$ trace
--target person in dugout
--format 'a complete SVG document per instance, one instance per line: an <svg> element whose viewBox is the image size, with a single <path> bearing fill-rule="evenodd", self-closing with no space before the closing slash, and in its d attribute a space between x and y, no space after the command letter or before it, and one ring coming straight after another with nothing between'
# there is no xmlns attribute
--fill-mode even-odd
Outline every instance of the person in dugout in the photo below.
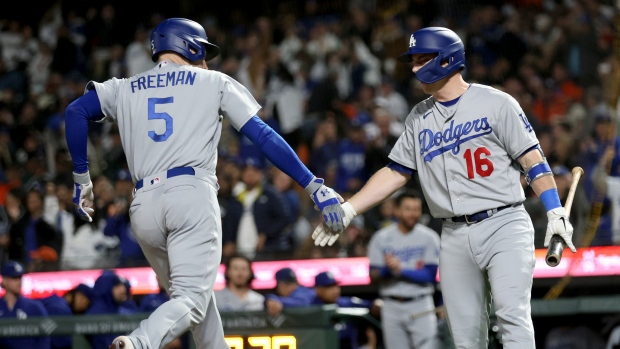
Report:
<svg viewBox="0 0 620 349"><path fill-rule="evenodd" d="M48 316L47 312L40 301L27 298L21 295L22 277L25 272L24 266L16 261L8 261L2 268L0 272L2 279L1 285L6 293L0 300L0 319L12 318L18 320L24 320L33 317ZM29 336L27 337L0 337L0 348L7 349L51 349L50 336Z"/></svg>

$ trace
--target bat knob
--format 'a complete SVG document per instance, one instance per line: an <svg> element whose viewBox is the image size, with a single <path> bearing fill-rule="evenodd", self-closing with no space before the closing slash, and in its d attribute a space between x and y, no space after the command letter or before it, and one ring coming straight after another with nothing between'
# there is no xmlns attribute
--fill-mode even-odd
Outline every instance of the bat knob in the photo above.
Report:
<svg viewBox="0 0 620 349"><path fill-rule="evenodd" d="M563 251L566 245L563 239L558 235L554 235L551 239L546 257L546 263L551 267L555 267L560 263Z"/></svg>

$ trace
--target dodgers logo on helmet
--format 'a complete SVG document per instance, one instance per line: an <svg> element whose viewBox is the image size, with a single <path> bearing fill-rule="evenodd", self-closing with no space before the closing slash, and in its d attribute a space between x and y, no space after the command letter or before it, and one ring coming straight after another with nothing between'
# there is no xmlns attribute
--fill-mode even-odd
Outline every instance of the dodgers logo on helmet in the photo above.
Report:
<svg viewBox="0 0 620 349"><path fill-rule="evenodd" d="M414 35L412 34L410 38L409 45L409 47L414 47L416 43L416 41Z"/></svg>

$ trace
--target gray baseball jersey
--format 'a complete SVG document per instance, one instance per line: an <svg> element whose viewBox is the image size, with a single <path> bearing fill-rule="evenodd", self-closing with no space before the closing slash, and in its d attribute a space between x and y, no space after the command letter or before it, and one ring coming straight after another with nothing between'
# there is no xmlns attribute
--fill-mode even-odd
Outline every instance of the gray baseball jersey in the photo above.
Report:
<svg viewBox="0 0 620 349"><path fill-rule="evenodd" d="M87 89L95 88L105 117L118 123L122 143L134 182L145 177L167 169L186 166L202 168L215 173L217 154L217 148L221 132L220 113L229 119L233 127L238 130L261 108L246 88L230 77L222 73L163 61L150 70L127 79L119 79L113 78L102 83L89 82Z"/></svg>
<svg viewBox="0 0 620 349"><path fill-rule="evenodd" d="M254 311L263 310L265 297L256 291L249 290L244 299L240 298L227 287L224 289L214 292L216 300L216 305L219 311Z"/></svg>
<svg viewBox="0 0 620 349"><path fill-rule="evenodd" d="M525 151L539 143L525 115L514 98L503 92L487 86L472 84L455 105L446 108L431 97L415 106L406 120L406 129L393 148L389 156L391 160L418 171L423 191L432 215L437 218L445 218L474 213L524 201L525 197L520 181L520 172L517 167L511 166L514 160Z"/></svg>
<svg viewBox="0 0 620 349"><path fill-rule="evenodd" d="M379 287L379 292L385 303L381 310L383 338L386 349L400 349L404 348L419 349L437 349L439 344L437 318L434 312L435 305L433 299L434 289L433 285L424 285L393 279L382 281ZM412 230L406 234L400 231L397 224L392 224L374 233L368 248L369 263L373 267L385 267L384 256L389 253L399 258L403 269L418 269L428 264L433 265L439 265L439 253L440 243L438 234L433 230L421 224L416 224ZM427 295L409 302L400 302L386 297L388 296L407 297L413 297Z"/></svg>
<svg viewBox="0 0 620 349"><path fill-rule="evenodd" d="M384 258L386 254L391 253L401 261L401 265L403 269L419 269L428 264L435 265L439 265L439 236L435 231L421 224L416 224L411 232L405 234L400 231L397 224L393 224L381 229L374 234L370 241L368 249L368 254L370 266L375 267L385 267L385 262ZM379 287L379 294L383 297L387 296L412 297L424 294L434 294L434 287L431 285L424 285L398 280L390 280L381 283Z"/></svg>
<svg viewBox="0 0 620 349"><path fill-rule="evenodd" d="M163 304L130 335L137 348L161 348L190 328L198 348L227 348L219 315L212 292L221 256L221 218L217 201L217 181L215 175L218 144L221 132L220 114L228 118L237 131L261 108L245 87L227 75L214 71L162 61L150 70L127 79L111 79L102 83L88 82L87 89L96 89L105 118L118 123L122 144L134 182L142 180L143 186L135 191L129 212L133 231L144 253L163 285L171 295L171 299ZM193 166L195 175L179 175L168 178L168 169Z"/></svg>
<svg viewBox="0 0 620 349"><path fill-rule="evenodd" d="M487 86L472 84L456 103L446 106L430 98L415 106L406 121L406 129L397 142L389 156L391 160L417 171L427 203L434 217L445 218L472 214L512 205L477 223L444 221L442 230L439 273L443 298L452 335L457 348L486 347L488 330L488 295L492 294L505 349L534 348L534 335L530 311L530 298L534 265L533 226L523 206L514 205L525 201L517 158L538 144L534 131L516 100L507 94Z"/></svg>

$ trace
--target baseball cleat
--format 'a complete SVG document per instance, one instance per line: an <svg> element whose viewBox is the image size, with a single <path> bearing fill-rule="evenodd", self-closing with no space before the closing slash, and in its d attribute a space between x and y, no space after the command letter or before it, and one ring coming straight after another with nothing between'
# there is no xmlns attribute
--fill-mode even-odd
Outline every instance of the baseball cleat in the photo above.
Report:
<svg viewBox="0 0 620 349"><path fill-rule="evenodd" d="M135 349L135 347L127 336L120 336L116 338L115 338L109 348L112 349Z"/></svg>

